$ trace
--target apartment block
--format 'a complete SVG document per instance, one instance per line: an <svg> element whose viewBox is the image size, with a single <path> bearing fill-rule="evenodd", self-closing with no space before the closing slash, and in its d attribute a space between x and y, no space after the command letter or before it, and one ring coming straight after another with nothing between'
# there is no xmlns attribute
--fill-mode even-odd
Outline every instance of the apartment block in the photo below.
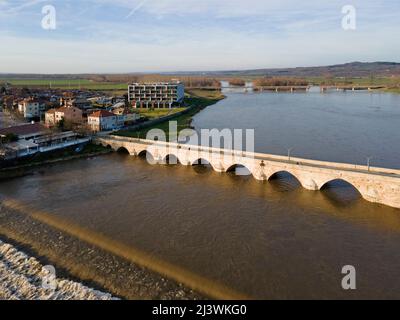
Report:
<svg viewBox="0 0 400 320"><path fill-rule="evenodd" d="M183 83L175 82L171 83L154 83L142 84L136 83L129 85L128 89L128 93L129 101L133 107L138 108L172 108L182 103L184 99L184 93L185 89Z"/></svg>

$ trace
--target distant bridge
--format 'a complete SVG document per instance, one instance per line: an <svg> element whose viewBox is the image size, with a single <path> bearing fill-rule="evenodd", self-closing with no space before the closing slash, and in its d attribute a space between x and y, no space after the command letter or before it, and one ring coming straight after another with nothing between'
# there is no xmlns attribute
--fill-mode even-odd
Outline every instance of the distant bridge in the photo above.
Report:
<svg viewBox="0 0 400 320"><path fill-rule="evenodd" d="M291 85L285 86L249 86L233 86L219 87L215 86L205 87L188 87L187 90L211 90L216 91L224 89L237 89L259 91L267 91L284 92L307 91L311 89L312 85L302 86L294 86L296 85L290 86ZM321 92L325 92L329 90L344 91L354 91L369 90L367 91L382 89L386 88L386 86L381 86L375 85L377 86L369 85L371 86L357 85L320 85L319 87Z"/></svg>
<svg viewBox="0 0 400 320"><path fill-rule="evenodd" d="M375 86L369 85L371 86L353 85L321 85L320 88L321 92L324 92L328 90L345 91L350 91L369 90L367 91L382 89L387 87L383 86Z"/></svg>
<svg viewBox="0 0 400 320"><path fill-rule="evenodd" d="M216 172L227 172L243 166L247 168L257 180L268 180L277 173L287 172L296 177L303 187L309 190L320 190L331 181L340 180L348 182L356 188L364 199L368 201L382 204L400 209L400 170L396 170L338 163L309 160L257 153L253 153L191 145L144 140L114 136L96 137L95 142L117 151L121 149L126 149L130 155L138 156L149 153L156 164L167 164L170 157L175 157L183 165L194 165L202 161L210 164Z"/></svg>
<svg viewBox="0 0 400 320"><path fill-rule="evenodd" d="M310 86L295 86L297 85L289 86L251 86L245 85L247 86L227 86L219 87L215 86L205 87L188 87L185 89L190 90L212 90L214 91L226 89L231 90L231 89L242 90L266 91L277 91L275 92L283 91L287 92L288 91L307 91L312 87Z"/></svg>

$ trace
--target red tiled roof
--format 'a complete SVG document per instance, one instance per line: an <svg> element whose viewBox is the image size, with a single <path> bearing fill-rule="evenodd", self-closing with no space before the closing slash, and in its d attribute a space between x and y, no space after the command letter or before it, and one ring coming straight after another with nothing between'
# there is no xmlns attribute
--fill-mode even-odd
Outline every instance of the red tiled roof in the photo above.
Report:
<svg viewBox="0 0 400 320"><path fill-rule="evenodd" d="M90 115L90 117L103 118L108 117L115 116L114 114L110 112L105 110L100 110L102 111L98 111Z"/></svg>
<svg viewBox="0 0 400 320"><path fill-rule="evenodd" d="M46 114L55 114L56 110L57 109L51 109L47 111Z"/></svg>
<svg viewBox="0 0 400 320"><path fill-rule="evenodd" d="M43 132L47 129L44 126L39 123L34 123L36 124L29 124L17 126L1 129L0 130L0 135L6 135L11 133L16 135L18 135L16 136L33 134Z"/></svg>

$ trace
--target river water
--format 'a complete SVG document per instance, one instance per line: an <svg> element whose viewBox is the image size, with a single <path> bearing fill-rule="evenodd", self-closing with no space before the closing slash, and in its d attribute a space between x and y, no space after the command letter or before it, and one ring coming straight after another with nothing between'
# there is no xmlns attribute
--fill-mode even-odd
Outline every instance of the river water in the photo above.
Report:
<svg viewBox="0 0 400 320"><path fill-rule="evenodd" d="M0 198L13 199L30 207L67 220L131 247L137 249L248 296L261 299L314 298L400 298L400 210L370 203L362 200L356 190L347 184L335 183L321 192L305 191L293 177L282 175L269 182L259 182L250 177L216 173L206 167L152 166L142 159L119 154L114 154L87 160L77 160L40 169L32 175L0 183ZM325 160L364 163L366 156L374 156L374 165L399 168L400 160L399 124L400 116L400 96L359 92L337 93L269 93L241 94L229 93L226 99L198 114L193 121L196 128L256 128L256 151L285 154L287 148L294 147L295 156ZM355 266L357 273L357 290L347 292L341 288L342 268L345 264Z"/></svg>

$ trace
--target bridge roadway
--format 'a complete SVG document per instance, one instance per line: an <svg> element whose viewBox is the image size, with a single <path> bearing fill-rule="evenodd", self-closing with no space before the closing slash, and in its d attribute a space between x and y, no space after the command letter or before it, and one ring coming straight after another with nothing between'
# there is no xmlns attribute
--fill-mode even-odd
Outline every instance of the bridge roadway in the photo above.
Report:
<svg viewBox="0 0 400 320"><path fill-rule="evenodd" d="M378 203L400 209L400 170L371 167L339 163L310 160L292 157L291 158L267 154L246 152L192 145L165 142L114 136L95 137L95 142L111 148L116 151L123 148L127 150L131 155L138 156L145 154L151 155L150 159L156 164L165 164L174 157L183 165L194 165L201 160L209 164L216 172L226 172L234 170L239 167L246 167L257 180L268 180L277 173L286 172L296 177L303 187L309 190L320 190L332 181L341 180L348 182L356 188L364 199L368 201Z"/></svg>

